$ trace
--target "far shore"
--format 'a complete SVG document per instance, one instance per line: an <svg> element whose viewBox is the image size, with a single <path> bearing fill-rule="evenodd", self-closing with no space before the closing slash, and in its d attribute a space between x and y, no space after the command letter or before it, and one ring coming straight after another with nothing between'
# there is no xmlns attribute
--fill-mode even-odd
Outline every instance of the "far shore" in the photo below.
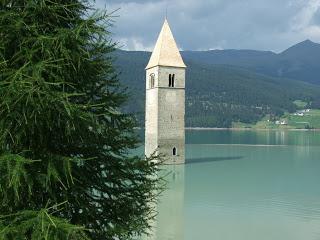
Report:
<svg viewBox="0 0 320 240"><path fill-rule="evenodd" d="M186 127L185 130L203 130L220 131L224 130L243 131L320 131L320 129L316 128L312 129L306 129L288 128L227 128L209 127ZM136 127L134 128L140 130L145 128L140 127Z"/></svg>
<svg viewBox="0 0 320 240"><path fill-rule="evenodd" d="M220 130L226 130L243 131L280 131L278 130L285 131L320 131L320 129L306 129L288 128L219 128L201 127L187 127L184 129L189 130L215 130L219 131Z"/></svg>

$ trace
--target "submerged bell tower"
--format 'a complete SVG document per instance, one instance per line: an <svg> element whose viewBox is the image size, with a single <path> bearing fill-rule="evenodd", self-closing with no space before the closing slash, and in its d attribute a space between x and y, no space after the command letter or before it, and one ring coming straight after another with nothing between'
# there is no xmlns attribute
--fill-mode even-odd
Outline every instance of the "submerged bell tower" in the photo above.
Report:
<svg viewBox="0 0 320 240"><path fill-rule="evenodd" d="M185 74L186 66L181 56L166 18L148 64L146 67L146 91L145 136L145 153L147 157L154 153L164 155L166 164L183 164L185 160Z"/></svg>

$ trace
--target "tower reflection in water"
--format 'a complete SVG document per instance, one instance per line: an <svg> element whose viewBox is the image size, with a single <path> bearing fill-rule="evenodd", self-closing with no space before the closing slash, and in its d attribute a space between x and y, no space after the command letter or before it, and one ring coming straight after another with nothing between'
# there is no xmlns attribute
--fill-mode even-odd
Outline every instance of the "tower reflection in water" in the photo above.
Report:
<svg viewBox="0 0 320 240"><path fill-rule="evenodd" d="M179 240L184 239L184 179L184 175L185 165L168 165L163 167L166 174L167 185L167 189L163 192L159 200L157 207L158 214L156 220L154 224L154 228L151 235L144 239L157 240Z"/></svg>

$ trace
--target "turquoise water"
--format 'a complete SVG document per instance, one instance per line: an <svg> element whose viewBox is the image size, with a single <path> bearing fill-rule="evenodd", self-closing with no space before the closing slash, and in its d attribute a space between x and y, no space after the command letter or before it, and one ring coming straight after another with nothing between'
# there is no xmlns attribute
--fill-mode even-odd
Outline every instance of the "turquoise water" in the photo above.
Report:
<svg viewBox="0 0 320 240"><path fill-rule="evenodd" d="M155 226L154 234L148 239L168 240L194 240L198 239L237 240L320 240L320 132L278 131L186 131L186 148L187 164L182 166L165 166L170 172L168 190L164 192L157 207L159 214Z"/></svg>

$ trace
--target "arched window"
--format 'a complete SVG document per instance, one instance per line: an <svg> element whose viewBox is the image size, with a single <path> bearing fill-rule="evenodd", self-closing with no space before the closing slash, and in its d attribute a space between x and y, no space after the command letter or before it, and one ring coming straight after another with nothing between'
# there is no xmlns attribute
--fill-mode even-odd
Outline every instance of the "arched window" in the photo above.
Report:
<svg viewBox="0 0 320 240"><path fill-rule="evenodd" d="M175 146L172 151L173 156L176 156L177 154L177 150Z"/></svg>
<svg viewBox="0 0 320 240"><path fill-rule="evenodd" d="M174 87L174 82L175 74L169 74L169 82L168 86L170 87Z"/></svg>
<svg viewBox="0 0 320 240"><path fill-rule="evenodd" d="M151 74L150 75L150 88L154 88L155 84L155 74L153 73Z"/></svg>

